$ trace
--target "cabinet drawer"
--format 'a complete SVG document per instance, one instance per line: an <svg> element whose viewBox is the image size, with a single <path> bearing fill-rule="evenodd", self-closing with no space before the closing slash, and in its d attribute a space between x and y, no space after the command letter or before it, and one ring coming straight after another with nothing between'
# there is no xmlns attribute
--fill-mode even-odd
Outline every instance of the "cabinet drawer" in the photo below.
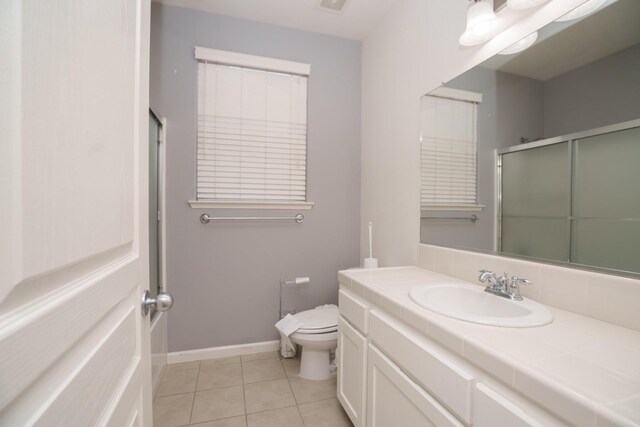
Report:
<svg viewBox="0 0 640 427"><path fill-rule="evenodd" d="M373 346L369 344L369 355L368 384L369 382L367 427L407 426L436 427L463 427L461 423L429 394L410 379L392 362Z"/></svg>
<svg viewBox="0 0 640 427"><path fill-rule="evenodd" d="M435 345L392 318L373 309L370 314L369 327L370 331L369 338L405 371L409 373L420 385L424 387L455 414L468 424L472 423L471 402L475 379L473 375L462 368L451 358Z"/></svg>
<svg viewBox="0 0 640 427"><path fill-rule="evenodd" d="M364 334L368 334L368 324L369 306L364 300L345 290L339 290L339 310L341 315L346 319L357 329Z"/></svg>
<svg viewBox="0 0 640 427"><path fill-rule="evenodd" d="M524 412L523 409L488 387L482 384L476 384L476 395L475 399L476 405L474 426L479 427L542 427L542 424L533 419Z"/></svg>

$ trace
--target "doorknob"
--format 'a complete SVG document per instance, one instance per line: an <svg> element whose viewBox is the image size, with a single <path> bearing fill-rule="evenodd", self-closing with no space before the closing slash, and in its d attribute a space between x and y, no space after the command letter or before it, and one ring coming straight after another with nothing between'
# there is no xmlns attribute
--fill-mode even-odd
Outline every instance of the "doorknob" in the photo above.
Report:
<svg viewBox="0 0 640 427"><path fill-rule="evenodd" d="M142 295L142 313L144 316L148 315L151 307L155 307L156 310L160 312L165 312L172 308L174 300L171 294L167 293L159 293L156 298L152 298L149 291L147 289Z"/></svg>

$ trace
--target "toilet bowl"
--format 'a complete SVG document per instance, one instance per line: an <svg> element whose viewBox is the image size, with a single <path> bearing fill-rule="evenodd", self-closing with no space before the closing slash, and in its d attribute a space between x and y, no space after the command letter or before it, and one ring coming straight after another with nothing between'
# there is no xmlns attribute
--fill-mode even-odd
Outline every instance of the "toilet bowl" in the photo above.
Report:
<svg viewBox="0 0 640 427"><path fill-rule="evenodd" d="M330 378L334 375L331 368L330 353L335 351L337 344L337 331L338 307L334 305L327 305L299 313L293 316L304 325L290 336L291 340L302 348L300 372L299 377L311 380L321 380Z"/></svg>

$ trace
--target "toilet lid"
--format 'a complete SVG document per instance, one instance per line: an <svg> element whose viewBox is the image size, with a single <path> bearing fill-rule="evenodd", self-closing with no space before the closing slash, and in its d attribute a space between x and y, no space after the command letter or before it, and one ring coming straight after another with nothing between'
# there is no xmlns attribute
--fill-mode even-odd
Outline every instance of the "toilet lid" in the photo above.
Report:
<svg viewBox="0 0 640 427"><path fill-rule="evenodd" d="M325 332L337 328L337 324L339 312L338 307L334 305L327 305L295 314L294 317L304 325L297 332L306 332L312 333Z"/></svg>

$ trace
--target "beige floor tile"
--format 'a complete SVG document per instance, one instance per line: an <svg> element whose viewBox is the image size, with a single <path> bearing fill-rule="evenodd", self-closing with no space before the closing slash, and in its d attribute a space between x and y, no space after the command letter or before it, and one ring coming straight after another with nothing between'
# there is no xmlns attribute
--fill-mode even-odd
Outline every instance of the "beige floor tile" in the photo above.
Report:
<svg viewBox="0 0 640 427"><path fill-rule="evenodd" d="M247 421L248 427L303 427L304 425L302 419L296 406L283 408L268 411L250 414L247 417Z"/></svg>
<svg viewBox="0 0 640 427"><path fill-rule="evenodd" d="M173 427L182 426L188 424L192 407L194 393L189 393L156 398L154 402L153 407L153 418L155 427Z"/></svg>
<svg viewBox="0 0 640 427"><path fill-rule="evenodd" d="M299 375L300 365L300 359L298 358L293 358L289 359L281 359L282 364L286 373L287 377L295 377Z"/></svg>
<svg viewBox="0 0 640 427"><path fill-rule="evenodd" d="M186 369L170 370L166 371L161 381L158 391L157 396L165 396L177 394L181 394L195 391L196 384L198 376L198 367Z"/></svg>
<svg viewBox="0 0 640 427"><path fill-rule="evenodd" d="M237 417L227 418L214 421L210 421L202 423L192 424L191 423L190 427L246 427L246 421L245 416L239 416Z"/></svg>
<svg viewBox="0 0 640 427"><path fill-rule="evenodd" d="M190 362L178 363L172 364L168 364L165 372L174 371L185 370L197 368L200 366L200 361L194 361Z"/></svg>
<svg viewBox="0 0 640 427"><path fill-rule="evenodd" d="M251 413L286 407L295 405L296 403L287 379L280 379L275 380L249 384L245 384L244 388L246 403L246 407L247 413Z"/></svg>
<svg viewBox="0 0 640 427"><path fill-rule="evenodd" d="M299 404L328 399L334 397L337 395L335 378L319 381L306 380L298 377L294 377L289 379L292 390L297 403Z"/></svg>
<svg viewBox="0 0 640 427"><path fill-rule="evenodd" d="M275 352L268 352L258 353L243 355L241 357L242 362L247 362L256 360L269 359L279 359L279 355L277 351L273 351Z"/></svg>
<svg viewBox="0 0 640 427"><path fill-rule="evenodd" d="M229 356L231 357L226 357L211 359L203 360L199 363L201 368L206 368L216 366L220 366L234 364L240 364L241 359L240 356Z"/></svg>
<svg viewBox="0 0 640 427"><path fill-rule="evenodd" d="M242 386L233 386L196 392L193 407L191 419L191 423L196 423L205 421L216 420L235 416L244 415L245 411L244 398Z"/></svg>
<svg viewBox="0 0 640 427"><path fill-rule="evenodd" d="M197 391L235 385L242 385L242 371L240 363L231 363L218 366L206 366L201 367L199 373L197 381Z"/></svg>
<svg viewBox="0 0 640 427"><path fill-rule="evenodd" d="M243 379L245 384L282 378L286 376L279 358L270 358L266 359L256 360L242 363L242 369Z"/></svg>
<svg viewBox="0 0 640 427"><path fill-rule="evenodd" d="M298 406L300 412L306 427L351 427L353 425L336 398L303 404Z"/></svg>

